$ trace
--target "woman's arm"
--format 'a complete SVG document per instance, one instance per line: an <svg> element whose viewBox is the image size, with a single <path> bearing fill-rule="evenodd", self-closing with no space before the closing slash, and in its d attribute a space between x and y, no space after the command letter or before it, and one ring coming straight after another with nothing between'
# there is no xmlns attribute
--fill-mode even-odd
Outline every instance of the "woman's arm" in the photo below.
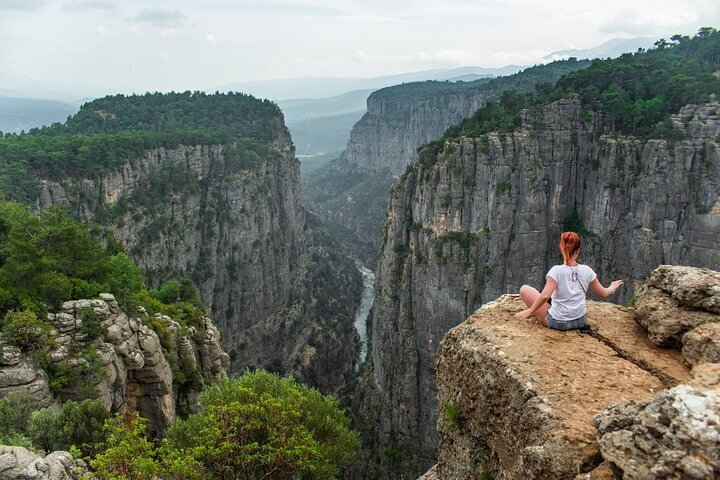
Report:
<svg viewBox="0 0 720 480"><path fill-rule="evenodd" d="M594 281L590 283L589 288L600 297L605 298L613 294L618 288L624 284L623 280L617 280L612 282L609 287L603 287L596 277Z"/></svg>
<svg viewBox="0 0 720 480"><path fill-rule="evenodd" d="M556 280L549 276L547 278L546 284L542 291L531 307L516 314L515 313L515 317L520 318L528 318L533 315L536 310L546 303L553 293L557 286Z"/></svg>

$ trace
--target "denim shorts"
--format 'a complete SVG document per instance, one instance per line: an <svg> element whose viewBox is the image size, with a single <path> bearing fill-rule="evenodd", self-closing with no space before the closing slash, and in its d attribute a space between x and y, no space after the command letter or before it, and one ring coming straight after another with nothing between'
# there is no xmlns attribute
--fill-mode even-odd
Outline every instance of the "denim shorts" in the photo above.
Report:
<svg viewBox="0 0 720 480"><path fill-rule="evenodd" d="M561 321L553 319L549 313L547 315L547 322L549 327L558 330L563 330L578 329L584 327L586 323L586 315L584 315L580 318L568 321Z"/></svg>

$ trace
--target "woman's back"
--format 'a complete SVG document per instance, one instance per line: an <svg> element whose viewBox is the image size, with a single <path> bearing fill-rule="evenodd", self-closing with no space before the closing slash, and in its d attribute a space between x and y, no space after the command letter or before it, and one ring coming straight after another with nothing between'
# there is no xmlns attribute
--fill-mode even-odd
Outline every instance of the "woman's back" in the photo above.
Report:
<svg viewBox="0 0 720 480"><path fill-rule="evenodd" d="M589 285L595 280L596 276L595 272L587 265L577 264L573 266L565 265L557 265L551 268L547 275L554 279L557 285L551 296L551 306L548 313L556 320L561 321L567 321L577 319L586 314L586 305L585 298Z"/></svg>

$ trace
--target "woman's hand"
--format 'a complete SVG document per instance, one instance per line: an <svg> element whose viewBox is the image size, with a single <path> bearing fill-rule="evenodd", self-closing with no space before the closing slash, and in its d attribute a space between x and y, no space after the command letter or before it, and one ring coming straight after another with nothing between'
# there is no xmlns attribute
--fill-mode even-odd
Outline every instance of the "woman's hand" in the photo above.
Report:
<svg viewBox="0 0 720 480"><path fill-rule="evenodd" d="M624 284L624 281L622 280L616 280L611 283L610 288L613 291L610 293L615 293L615 292L618 288Z"/></svg>
<svg viewBox="0 0 720 480"><path fill-rule="evenodd" d="M515 314L515 317L519 319L524 319L528 318L533 314L531 314L529 309L525 309L527 310L524 310Z"/></svg>

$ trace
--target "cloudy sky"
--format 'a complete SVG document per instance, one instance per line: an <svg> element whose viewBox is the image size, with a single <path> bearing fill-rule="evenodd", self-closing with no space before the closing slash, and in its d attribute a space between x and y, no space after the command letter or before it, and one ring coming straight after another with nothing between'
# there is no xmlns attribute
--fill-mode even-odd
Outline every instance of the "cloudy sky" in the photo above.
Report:
<svg viewBox="0 0 720 480"><path fill-rule="evenodd" d="M570 48L590 48L614 37L668 36L674 33L692 33L702 26L720 26L720 2L716 0L534 0L194 0L0 0L0 71L66 84L86 85L121 91L205 89L234 82L307 76L377 76L439 67L472 65L490 67L533 64L552 51Z"/></svg>

